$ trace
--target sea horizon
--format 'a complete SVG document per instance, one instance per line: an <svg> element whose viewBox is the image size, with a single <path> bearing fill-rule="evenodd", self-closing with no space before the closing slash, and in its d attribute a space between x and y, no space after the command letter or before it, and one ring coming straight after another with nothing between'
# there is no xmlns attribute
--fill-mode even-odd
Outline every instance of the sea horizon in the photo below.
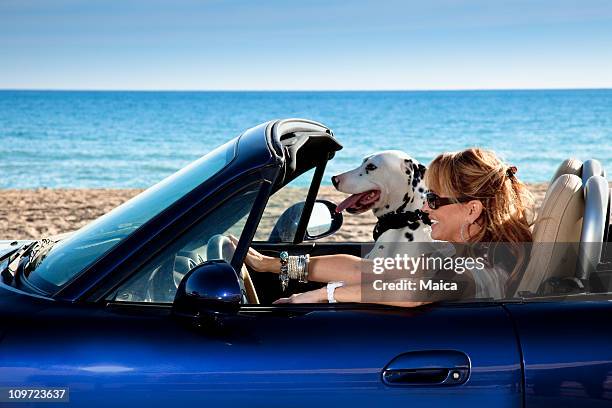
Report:
<svg viewBox="0 0 612 408"><path fill-rule="evenodd" d="M107 89L95 88L0 88L0 92L144 92L195 93L219 93L223 92L232 93L268 92L272 93L279 92L294 92L299 93L303 92L314 93L337 92L339 93L344 92L350 93L357 92L396 92L400 93L421 92L489 92L506 91L510 92L537 91L611 91L612 87L562 87L560 88L457 88L425 89L368 89L370 88L362 89L169 89L133 89L111 88Z"/></svg>
<svg viewBox="0 0 612 408"><path fill-rule="evenodd" d="M0 89L0 188L145 188L166 177L249 127L277 118L302 117L322 122L330 127L344 147L328 165L323 185L329 185L330 176L359 165L361 158L376 151L391 149L403 150L425 164L439 153L477 146L495 150L506 162L519 168L518 177L527 182L547 182L563 158L598 159L606 166L612 166L612 89L607 88L552 89L356 90L76 90Z"/></svg>

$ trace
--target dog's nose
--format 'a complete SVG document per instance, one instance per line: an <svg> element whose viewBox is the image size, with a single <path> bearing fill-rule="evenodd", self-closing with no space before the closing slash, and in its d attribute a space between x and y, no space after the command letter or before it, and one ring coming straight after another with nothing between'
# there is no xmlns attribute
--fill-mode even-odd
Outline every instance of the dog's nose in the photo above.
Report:
<svg viewBox="0 0 612 408"><path fill-rule="evenodd" d="M332 183L335 188L338 188L339 182L339 180L337 176L332 176L331 181L332 179Z"/></svg>

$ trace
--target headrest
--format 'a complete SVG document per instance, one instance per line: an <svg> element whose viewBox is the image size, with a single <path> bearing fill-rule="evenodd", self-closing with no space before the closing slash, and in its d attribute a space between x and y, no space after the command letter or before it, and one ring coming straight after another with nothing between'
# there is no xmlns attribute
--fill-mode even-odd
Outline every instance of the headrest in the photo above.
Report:
<svg viewBox="0 0 612 408"><path fill-rule="evenodd" d="M573 158L568 158L562 162L558 168L550 181L550 185L552 185L556 179L560 176L564 174L572 174L580 177L582 173L582 169L583 163L581 160Z"/></svg>

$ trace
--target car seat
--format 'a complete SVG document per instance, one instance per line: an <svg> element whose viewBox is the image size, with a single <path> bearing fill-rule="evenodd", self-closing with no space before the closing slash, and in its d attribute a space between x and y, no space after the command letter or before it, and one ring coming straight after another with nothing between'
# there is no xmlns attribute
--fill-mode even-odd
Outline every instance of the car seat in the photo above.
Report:
<svg viewBox="0 0 612 408"><path fill-rule="evenodd" d="M564 290L577 288L581 289L602 259L602 242L606 241L610 219L610 193L603 166L596 160L588 160L583 163L576 159L567 159L559 166L547 191L533 231L534 244L526 267L516 293L520 295L535 294L558 293L560 284L566 286Z"/></svg>
<svg viewBox="0 0 612 408"><path fill-rule="evenodd" d="M528 263L524 271L515 293L521 296L538 293L543 283L553 278L573 277L575 273L575 268L577 261L577 244L580 239L584 209L584 202L581 179L575 174L566 174L558 171L559 175L548 189L533 229L533 244ZM571 170L575 166L568 166L564 168ZM565 166L567 161L561 165Z"/></svg>

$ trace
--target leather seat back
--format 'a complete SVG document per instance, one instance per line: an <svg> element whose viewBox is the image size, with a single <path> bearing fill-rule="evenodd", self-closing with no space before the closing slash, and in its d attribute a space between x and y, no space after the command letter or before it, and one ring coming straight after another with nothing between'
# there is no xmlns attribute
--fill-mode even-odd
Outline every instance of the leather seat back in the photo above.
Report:
<svg viewBox="0 0 612 408"><path fill-rule="evenodd" d="M543 283L551 278L574 277L577 259L577 244L580 240L584 207L583 191L581 178L575 174L561 173L549 187L535 223L533 233L533 245L529 260L515 294L523 292L537 293ZM575 166L568 166L569 170Z"/></svg>

